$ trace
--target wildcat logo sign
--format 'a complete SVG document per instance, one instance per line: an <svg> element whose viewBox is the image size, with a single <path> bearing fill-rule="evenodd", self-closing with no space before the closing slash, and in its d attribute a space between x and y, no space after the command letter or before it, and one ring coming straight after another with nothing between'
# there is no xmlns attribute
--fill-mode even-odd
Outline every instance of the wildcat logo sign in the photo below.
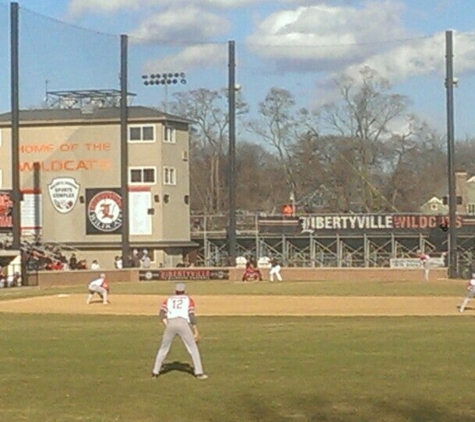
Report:
<svg viewBox="0 0 475 422"><path fill-rule="evenodd" d="M50 184L48 184L48 190L50 199L55 209L60 213L65 214L70 212L76 204L78 199L80 186L74 178L66 177L60 177L52 180Z"/></svg>
<svg viewBox="0 0 475 422"><path fill-rule="evenodd" d="M108 234L117 232L121 228L123 220L122 209L122 199L118 190L114 189L105 190L101 189L86 189L87 207L87 234Z"/></svg>

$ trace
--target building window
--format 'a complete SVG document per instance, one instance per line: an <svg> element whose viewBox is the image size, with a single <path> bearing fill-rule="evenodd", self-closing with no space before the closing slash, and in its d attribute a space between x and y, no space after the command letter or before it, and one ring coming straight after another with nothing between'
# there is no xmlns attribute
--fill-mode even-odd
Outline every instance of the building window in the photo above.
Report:
<svg viewBox="0 0 475 422"><path fill-rule="evenodd" d="M176 172L175 168L169 167L164 167L163 172L163 184L166 185L176 185Z"/></svg>
<svg viewBox="0 0 475 422"><path fill-rule="evenodd" d="M135 168L129 168L129 184L133 185L136 184L147 184L151 185L156 183L156 167L137 167Z"/></svg>
<svg viewBox="0 0 475 422"><path fill-rule="evenodd" d="M461 205L463 204L463 200L462 196L456 196L456 205ZM449 201L449 199L447 195L443 197L443 203L444 205L448 205Z"/></svg>
<svg viewBox="0 0 475 422"><path fill-rule="evenodd" d="M139 125L135 126L129 126L129 142L155 142L155 126L151 125Z"/></svg>
<svg viewBox="0 0 475 422"><path fill-rule="evenodd" d="M467 204L467 212L468 214L475 215L475 203L471 203Z"/></svg>
<svg viewBox="0 0 475 422"><path fill-rule="evenodd" d="M164 130L163 139L165 143L176 143L176 129L168 126L164 126Z"/></svg>

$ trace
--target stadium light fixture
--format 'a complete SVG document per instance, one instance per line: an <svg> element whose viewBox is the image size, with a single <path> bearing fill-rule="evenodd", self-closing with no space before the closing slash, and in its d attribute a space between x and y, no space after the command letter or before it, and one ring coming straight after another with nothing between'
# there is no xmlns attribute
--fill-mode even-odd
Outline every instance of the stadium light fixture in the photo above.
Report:
<svg viewBox="0 0 475 422"><path fill-rule="evenodd" d="M185 84L187 83L186 74L183 72L170 72L166 73L154 73L142 75L143 84L146 86L163 86L165 91L165 99L164 104L165 112L169 111L168 110L168 88L170 85Z"/></svg>

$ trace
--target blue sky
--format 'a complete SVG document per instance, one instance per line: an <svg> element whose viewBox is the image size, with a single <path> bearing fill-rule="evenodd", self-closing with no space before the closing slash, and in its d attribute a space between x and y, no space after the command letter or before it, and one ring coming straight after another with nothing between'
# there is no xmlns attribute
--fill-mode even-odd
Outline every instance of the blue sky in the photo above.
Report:
<svg viewBox="0 0 475 422"><path fill-rule="evenodd" d="M169 97L177 90L203 88L215 89L224 88L227 83L227 41L236 41L237 75L244 97L254 109L272 86L279 86L293 92L301 106L311 108L339 99L334 80L344 75L357 78L363 65L369 66L391 82L394 92L406 95L413 101L410 110L441 132L445 132L445 54L444 31L454 30L454 69L460 85L455 91L455 121L457 138L475 137L475 19L475 1L461 0L388 0L370 1L348 0L49 0L23 0L18 2L21 10L21 101L23 107L34 107L41 103L46 89L55 90L101 88L118 88L119 34L130 35L129 60L129 89L137 94L135 104L156 105L165 98L163 89L144 86L140 77L144 73L167 71L182 71L187 73L187 85L172 86L168 91ZM8 48L8 2L0 1L0 44ZM9 63L0 67L0 89L8 93ZM8 94L0 98L1 110L9 108Z"/></svg>

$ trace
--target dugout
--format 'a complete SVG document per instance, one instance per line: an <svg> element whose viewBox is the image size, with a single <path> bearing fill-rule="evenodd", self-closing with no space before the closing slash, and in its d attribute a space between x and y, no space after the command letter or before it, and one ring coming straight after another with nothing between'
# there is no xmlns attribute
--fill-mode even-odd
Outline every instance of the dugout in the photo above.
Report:
<svg viewBox="0 0 475 422"><path fill-rule="evenodd" d="M17 250L7 250L0 250L0 288L7 287L15 287L23 285L24 276L25 272L23 269L21 254L21 252Z"/></svg>

